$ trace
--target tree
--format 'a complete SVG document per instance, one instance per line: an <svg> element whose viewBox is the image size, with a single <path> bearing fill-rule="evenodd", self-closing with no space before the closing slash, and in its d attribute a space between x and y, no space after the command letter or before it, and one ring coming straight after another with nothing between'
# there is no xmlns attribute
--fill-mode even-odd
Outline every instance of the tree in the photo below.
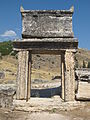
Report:
<svg viewBox="0 0 90 120"><path fill-rule="evenodd" d="M0 59L2 59L2 54L0 52Z"/></svg>
<svg viewBox="0 0 90 120"><path fill-rule="evenodd" d="M16 55L18 53L14 51L13 50L13 45L12 41L6 41L4 42L0 42L0 52L2 56L7 55Z"/></svg>
<svg viewBox="0 0 90 120"><path fill-rule="evenodd" d="M83 62L83 68L87 67L86 66L84 59Z"/></svg>
<svg viewBox="0 0 90 120"><path fill-rule="evenodd" d="M90 68L90 62L88 62L88 64L87 68Z"/></svg>

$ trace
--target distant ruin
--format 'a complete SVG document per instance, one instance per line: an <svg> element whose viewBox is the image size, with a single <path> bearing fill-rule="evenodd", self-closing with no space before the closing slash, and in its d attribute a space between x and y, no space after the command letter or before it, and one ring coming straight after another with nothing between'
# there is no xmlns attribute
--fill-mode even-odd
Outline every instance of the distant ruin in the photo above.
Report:
<svg viewBox="0 0 90 120"><path fill-rule="evenodd" d="M14 50L18 51L18 66L17 85L16 98L20 100L22 99L26 99L27 102L30 98L31 84L31 66L32 54L51 54L56 55L54 54L61 55L61 81L62 95L62 99L65 101L74 101L75 99L75 63L74 56L77 51L78 47L78 42L77 38L74 38L74 36L72 28L72 16L75 8L71 7L70 10L24 10L21 6L22 24L22 40L18 40L13 42Z"/></svg>

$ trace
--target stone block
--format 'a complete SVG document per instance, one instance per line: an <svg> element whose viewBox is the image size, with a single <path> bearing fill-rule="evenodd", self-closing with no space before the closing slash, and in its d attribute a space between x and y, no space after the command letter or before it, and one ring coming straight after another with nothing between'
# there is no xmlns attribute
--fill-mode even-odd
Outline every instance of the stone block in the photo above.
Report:
<svg viewBox="0 0 90 120"><path fill-rule="evenodd" d="M7 108L12 106L13 104L13 97L15 94L15 90L16 92L15 88L16 90L15 86L9 85L0 85L0 107Z"/></svg>
<svg viewBox="0 0 90 120"><path fill-rule="evenodd" d="M64 11L60 10L28 10L30 11L24 10L26 11L21 12L22 16L22 27L23 25L22 33L22 37L25 38L36 37L36 38L38 37L40 38L47 37L45 38L52 37L50 38L55 37L53 38L62 37L74 37L72 29L72 16L73 12L66 10L67 11L63 10Z"/></svg>
<svg viewBox="0 0 90 120"><path fill-rule="evenodd" d="M85 81L90 82L90 68L78 68L77 70L76 68L75 74L76 72L76 76L79 81Z"/></svg>
<svg viewBox="0 0 90 120"><path fill-rule="evenodd" d="M19 49L26 50L24 49L28 50L32 50L37 52L38 50L40 54L40 50L42 52L43 51L47 51L45 50L49 51L50 50L54 52L55 51L61 50L72 49L77 49L78 47L78 40L75 38L46 38L38 39L34 38L36 39L32 38L34 39L24 39L16 41L13 42L14 50L21 50Z"/></svg>
<svg viewBox="0 0 90 120"><path fill-rule="evenodd" d="M76 95L76 99L79 100L90 100L90 83L81 81L79 81L78 86L78 91Z"/></svg>

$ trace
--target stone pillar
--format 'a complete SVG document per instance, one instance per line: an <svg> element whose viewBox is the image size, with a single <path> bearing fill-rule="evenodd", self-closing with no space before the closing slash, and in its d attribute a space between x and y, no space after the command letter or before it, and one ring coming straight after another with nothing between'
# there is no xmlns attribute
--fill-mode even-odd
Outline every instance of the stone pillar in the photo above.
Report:
<svg viewBox="0 0 90 120"><path fill-rule="evenodd" d="M27 95L27 87L28 73L28 69L29 55L29 51L19 51L18 54L18 67L17 80L16 84L17 84L16 98L19 99L26 99Z"/></svg>
<svg viewBox="0 0 90 120"><path fill-rule="evenodd" d="M65 93L65 89L64 91L65 87L64 89L65 77L65 62L64 53L62 53L61 56L61 96L64 101Z"/></svg>
<svg viewBox="0 0 90 120"><path fill-rule="evenodd" d="M75 99L75 73L74 64L75 66L74 57L74 52L70 51L71 50L66 50L65 55L65 101L74 101Z"/></svg>

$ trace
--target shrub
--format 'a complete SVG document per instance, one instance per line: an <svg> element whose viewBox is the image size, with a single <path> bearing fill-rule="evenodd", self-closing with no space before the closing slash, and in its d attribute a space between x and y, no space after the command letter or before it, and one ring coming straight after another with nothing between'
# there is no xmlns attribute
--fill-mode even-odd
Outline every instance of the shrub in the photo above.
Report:
<svg viewBox="0 0 90 120"><path fill-rule="evenodd" d="M13 46L12 41L6 41L4 42L0 42L0 53L3 55L1 56L10 55L8 54L12 55L16 55L16 52L13 51Z"/></svg>

